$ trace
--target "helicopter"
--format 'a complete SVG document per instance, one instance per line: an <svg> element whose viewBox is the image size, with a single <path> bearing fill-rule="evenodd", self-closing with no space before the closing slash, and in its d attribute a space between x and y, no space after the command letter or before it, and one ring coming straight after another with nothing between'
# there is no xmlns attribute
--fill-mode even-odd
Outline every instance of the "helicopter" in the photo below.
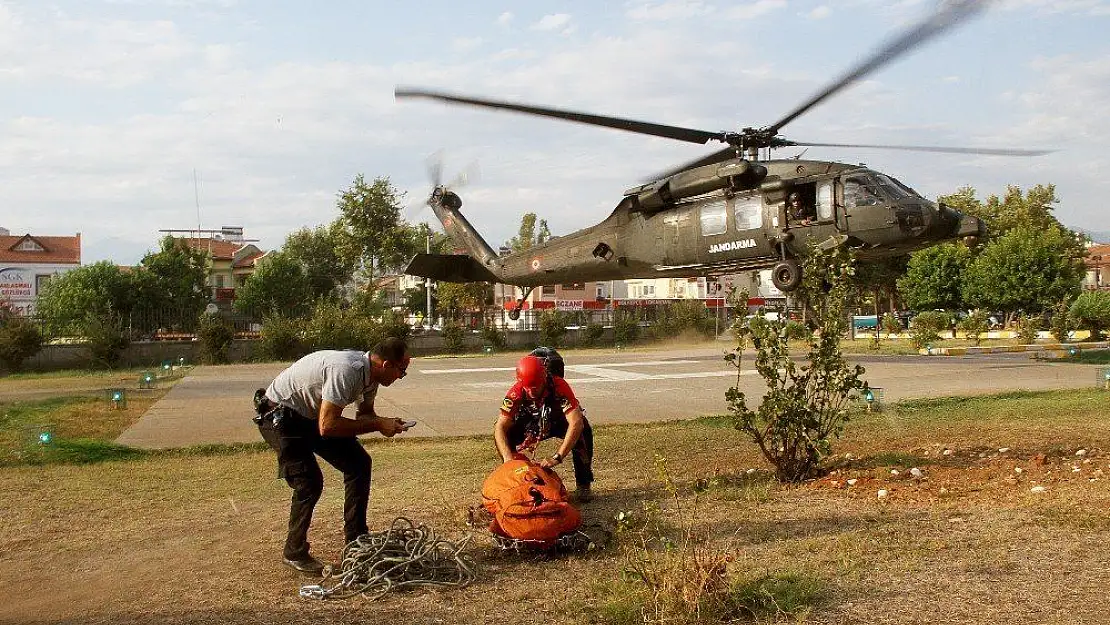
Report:
<svg viewBox="0 0 1110 625"><path fill-rule="evenodd" d="M956 0L941 4L935 13L903 32L773 124L736 131L709 131L414 88L396 87L395 98L416 98L521 113L701 144L717 141L727 146L626 190L611 214L600 223L520 252L498 255L461 213L462 198L447 186L437 183L427 202L446 231L465 254L418 254L410 261L405 273L441 281L505 283L526 290L509 317L516 320L530 291L537 286L561 283L626 279L704 276L770 268L773 285L788 295L801 284L801 260L811 249L847 246L861 262L902 255L943 242L962 239L971 243L987 234L981 220L925 198L892 176L862 165L802 159L761 159L761 152L796 146L883 149L1004 156L1036 156L1050 153L1046 150L859 144L795 141L779 136L784 126L869 73L984 10L986 1Z"/></svg>

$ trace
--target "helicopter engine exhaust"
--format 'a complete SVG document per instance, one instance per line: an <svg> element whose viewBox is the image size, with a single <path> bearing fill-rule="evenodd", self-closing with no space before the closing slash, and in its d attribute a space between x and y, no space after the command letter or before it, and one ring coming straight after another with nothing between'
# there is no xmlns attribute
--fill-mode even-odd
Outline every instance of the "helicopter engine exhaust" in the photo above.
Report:
<svg viewBox="0 0 1110 625"><path fill-rule="evenodd" d="M766 177L767 171L764 166L741 159L720 164L701 167L685 171L666 178L626 190L624 195L633 198L632 211L637 212L653 212L672 207L680 200L701 195L722 189L742 190L754 188Z"/></svg>

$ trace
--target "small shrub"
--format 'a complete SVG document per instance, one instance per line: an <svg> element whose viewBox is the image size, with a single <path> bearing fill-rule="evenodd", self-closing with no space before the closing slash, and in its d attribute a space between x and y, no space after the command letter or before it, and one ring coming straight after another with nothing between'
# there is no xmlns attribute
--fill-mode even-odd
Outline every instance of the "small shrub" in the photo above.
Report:
<svg viewBox="0 0 1110 625"><path fill-rule="evenodd" d="M201 361L206 364L222 364L228 362L228 352L235 335L234 328L231 322L218 313L206 314L201 317L197 330L197 337L200 350Z"/></svg>
<svg viewBox="0 0 1110 625"><path fill-rule="evenodd" d="M10 371L19 371L24 361L33 356L41 350L43 343L43 336L37 327L30 321L20 317L4 315L0 317L0 362Z"/></svg>
<svg viewBox="0 0 1110 625"><path fill-rule="evenodd" d="M931 343L940 340L940 332L947 330L951 324L951 318L947 312L937 311L926 311L915 316L910 324L911 340L914 347L920 349Z"/></svg>
<svg viewBox="0 0 1110 625"><path fill-rule="evenodd" d="M484 343L491 346L495 349L499 350L503 350L508 342L504 332L491 322L488 321L481 329L481 336Z"/></svg>
<svg viewBox="0 0 1110 625"><path fill-rule="evenodd" d="M614 313L614 320L613 324L614 332L614 339L617 344L622 344L626 345L634 342L638 339L640 329L638 313L617 309Z"/></svg>
<svg viewBox="0 0 1110 625"><path fill-rule="evenodd" d="M853 262L844 249L828 251L813 250L807 259L802 276L801 295L811 303L819 332L808 339L809 352L806 365L792 359L785 335L785 324L781 319L772 321L760 316L754 317L747 327L756 351L755 368L768 387L755 411L747 406L745 393L740 386L740 371L745 337L724 359L737 369L736 384L726 391L729 412L736 429L747 435L758 447L767 461L775 467L776 478L784 482L799 482L819 474L821 461L831 453L832 438L839 437L848 419L851 394L868 387L863 380L864 367L849 365L840 350L840 338L847 333L849 323L845 311L855 273Z"/></svg>
<svg viewBox="0 0 1110 625"><path fill-rule="evenodd" d="M381 324L379 329L380 337L375 340L371 343L367 343L366 349L370 349L375 345L386 338L398 338L404 340L411 338L413 331L413 327L405 319L402 315L394 313Z"/></svg>
<svg viewBox="0 0 1110 625"><path fill-rule="evenodd" d="M1062 343L1067 342L1070 338L1071 331L1074 330L1074 323L1070 315L1070 303L1066 298L1057 305L1053 311L1049 329L1056 341Z"/></svg>
<svg viewBox="0 0 1110 625"><path fill-rule="evenodd" d="M656 624L722 622L732 610L728 566L735 556L734 550L716 544L708 532L697 525L699 499L706 490L704 480L698 480L692 498L681 492L666 470L666 459L657 453L655 457L656 471L675 510L681 511L676 524L664 519L659 502L642 502L643 513L620 512L616 519L616 537L622 547L624 583L615 589L604 611L608 623L625 623L630 615L640 618L631 622Z"/></svg>
<svg viewBox="0 0 1110 625"><path fill-rule="evenodd" d="M454 320L444 321L442 328L442 334L444 341L445 348L452 353L458 353L464 350L465 329Z"/></svg>
<svg viewBox="0 0 1110 625"><path fill-rule="evenodd" d="M601 324L595 323L590 323L585 326L583 337L584 344L588 346L596 346L601 343L604 332L604 328Z"/></svg>
<svg viewBox="0 0 1110 625"><path fill-rule="evenodd" d="M299 358L308 352L305 342L305 322L299 319L282 317L271 317L263 321L259 345L259 356L265 360L291 361Z"/></svg>
<svg viewBox="0 0 1110 625"><path fill-rule="evenodd" d="M1083 291L1072 304L1069 310L1069 315L1079 327L1091 332L1090 340L1101 340L1106 329L1110 328L1110 291Z"/></svg>
<svg viewBox="0 0 1110 625"><path fill-rule="evenodd" d="M974 345L979 346L981 343L981 336L986 333L989 327L989 316L984 310L977 310L972 313L960 321L958 326L960 330L964 332L968 340L973 341Z"/></svg>
<svg viewBox="0 0 1110 625"><path fill-rule="evenodd" d="M901 323L896 316L890 313L882 315L881 323L883 331L889 335L897 334L902 332L903 328Z"/></svg>
<svg viewBox="0 0 1110 625"><path fill-rule="evenodd" d="M1019 317L1017 325L1017 339L1020 344L1031 344L1035 342L1042 324L1042 317L1034 315L1023 315Z"/></svg>
<svg viewBox="0 0 1110 625"><path fill-rule="evenodd" d="M118 316L110 314L105 316L90 314L82 322L80 330L86 342L93 366L109 368L114 368L119 362L130 341L127 333L124 329Z"/></svg>
<svg viewBox="0 0 1110 625"><path fill-rule="evenodd" d="M796 618L803 617L827 599L827 592L823 583L819 580L803 575L792 573L762 575L757 578L739 581L733 585L733 604L738 612L757 620L774 619L785 617Z"/></svg>
<svg viewBox="0 0 1110 625"><path fill-rule="evenodd" d="M540 330L540 343L546 346L557 348L561 346L566 333L566 321L562 312L557 310L545 310L541 315L539 320Z"/></svg>
<svg viewBox="0 0 1110 625"><path fill-rule="evenodd" d="M783 327L784 338L789 341L793 340L796 341L807 340L810 335L809 329L803 324L799 322L790 320L792 321L787 321Z"/></svg>

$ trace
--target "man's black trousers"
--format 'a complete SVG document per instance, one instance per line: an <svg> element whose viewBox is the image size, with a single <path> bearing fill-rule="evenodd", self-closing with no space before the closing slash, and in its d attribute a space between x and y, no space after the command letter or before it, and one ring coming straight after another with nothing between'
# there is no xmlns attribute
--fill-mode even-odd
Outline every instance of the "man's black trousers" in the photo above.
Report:
<svg viewBox="0 0 1110 625"><path fill-rule="evenodd" d="M580 487L589 487L594 480L592 468L593 450L593 440L592 427L584 417L584 426L578 441L572 451L572 455L576 485ZM529 434L538 435L536 422L518 418L512 425L509 432L509 445L514 449L526 440ZM550 428L547 438L565 438L569 425L565 416L560 413L551 420Z"/></svg>
<svg viewBox="0 0 1110 625"><path fill-rule="evenodd" d="M315 455L319 456L343 473L345 490L344 505L344 527L345 539L348 543L368 531L366 519L371 481L372 463L370 456L355 437L324 437L320 435L317 422L303 417L291 409L280 408L262 418L258 424L262 436L278 455L279 477L283 477L293 490L284 556L291 559L304 558L309 552L308 532L314 508L323 491L323 476ZM277 426L273 417L280 414Z"/></svg>

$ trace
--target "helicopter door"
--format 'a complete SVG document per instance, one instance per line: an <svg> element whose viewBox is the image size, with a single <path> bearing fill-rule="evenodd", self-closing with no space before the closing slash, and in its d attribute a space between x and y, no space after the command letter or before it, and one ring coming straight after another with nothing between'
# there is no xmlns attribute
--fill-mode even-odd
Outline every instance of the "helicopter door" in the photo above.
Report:
<svg viewBox="0 0 1110 625"><path fill-rule="evenodd" d="M693 210L688 207L676 209L674 213L664 216L663 240L661 241L665 260L665 264L672 265L686 264L693 261L692 251L696 245L696 241L694 237L695 229Z"/></svg>

